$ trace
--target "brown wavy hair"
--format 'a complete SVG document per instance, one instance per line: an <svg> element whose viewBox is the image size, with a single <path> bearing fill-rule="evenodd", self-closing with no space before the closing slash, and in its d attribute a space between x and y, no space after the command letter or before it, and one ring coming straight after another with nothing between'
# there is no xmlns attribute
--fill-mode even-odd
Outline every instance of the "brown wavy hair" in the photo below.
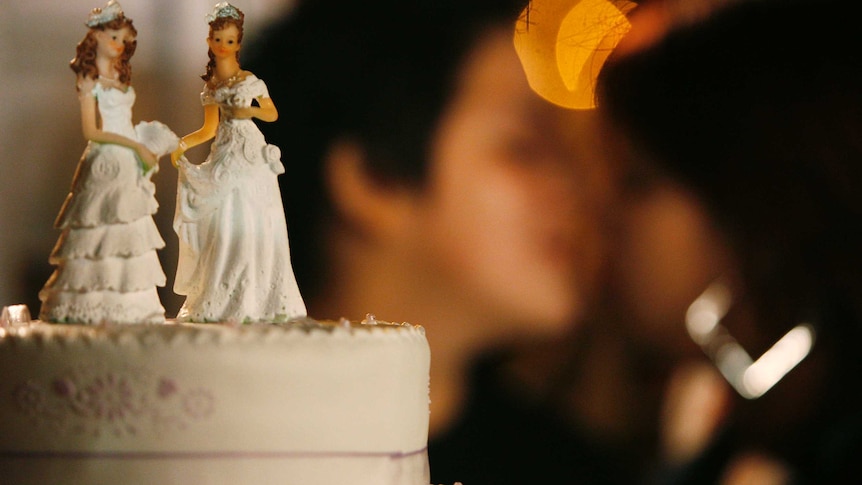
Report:
<svg viewBox="0 0 862 485"><path fill-rule="evenodd" d="M119 17L109 22L90 28L82 41L77 45L75 58L70 61L70 67L77 75L94 79L98 79L98 70L95 63L97 43L95 35L96 31L117 30L127 27L133 38L131 41L124 41L125 47L124 51L116 62L116 67L119 74L119 81L123 84L130 84L132 71L130 61L135 51L137 43L136 39L137 33L131 18L120 15Z"/></svg>
<svg viewBox="0 0 862 485"><path fill-rule="evenodd" d="M238 36L237 41L241 44L243 35L244 13L237 8L240 18L238 19L231 17L220 17L215 19L209 23L209 38L212 38L215 32L226 28L231 24L235 25L238 30ZM207 65L205 74L201 75L201 78L208 83L214 75L215 63L215 57L211 49L208 49L208 53L209 61ZM239 52L237 52L236 57L239 61Z"/></svg>

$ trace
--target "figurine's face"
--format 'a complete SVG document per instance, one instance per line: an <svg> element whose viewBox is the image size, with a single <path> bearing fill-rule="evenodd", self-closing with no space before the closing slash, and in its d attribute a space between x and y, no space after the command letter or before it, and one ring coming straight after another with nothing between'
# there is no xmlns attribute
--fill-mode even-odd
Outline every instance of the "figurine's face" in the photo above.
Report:
<svg viewBox="0 0 862 485"><path fill-rule="evenodd" d="M126 42L130 42L135 39L131 34L128 28L124 27L120 29L108 29L97 31L95 35L98 43L97 50L97 55L111 59L118 58L125 50L126 46Z"/></svg>
<svg viewBox="0 0 862 485"><path fill-rule="evenodd" d="M239 37L239 30L235 25L229 24L223 29L214 31L207 41L209 47L217 59L228 58L235 57L240 48Z"/></svg>

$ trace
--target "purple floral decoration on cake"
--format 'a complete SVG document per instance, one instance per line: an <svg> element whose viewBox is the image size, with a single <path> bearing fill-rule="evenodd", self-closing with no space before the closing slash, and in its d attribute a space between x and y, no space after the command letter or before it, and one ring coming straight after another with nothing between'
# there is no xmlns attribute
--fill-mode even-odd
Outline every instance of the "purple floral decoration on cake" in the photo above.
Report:
<svg viewBox="0 0 862 485"><path fill-rule="evenodd" d="M14 392L14 398L19 408L29 416L37 416L43 412L45 407L45 393L43 389L33 381L27 381L18 385Z"/></svg>
<svg viewBox="0 0 862 485"><path fill-rule="evenodd" d="M97 365L78 367L44 380L29 379L20 383L14 388L12 397L18 410L36 426L50 428L59 433L96 435L108 433L118 436L133 436L146 433L158 434L186 428L190 423L205 420L216 410L216 399L210 390L199 386L187 387L174 378L154 375L145 369L102 369Z"/></svg>
<svg viewBox="0 0 862 485"><path fill-rule="evenodd" d="M211 415L214 409L214 399L211 392L201 388L193 389L184 395L183 402L183 408L187 415L195 419L203 419Z"/></svg>

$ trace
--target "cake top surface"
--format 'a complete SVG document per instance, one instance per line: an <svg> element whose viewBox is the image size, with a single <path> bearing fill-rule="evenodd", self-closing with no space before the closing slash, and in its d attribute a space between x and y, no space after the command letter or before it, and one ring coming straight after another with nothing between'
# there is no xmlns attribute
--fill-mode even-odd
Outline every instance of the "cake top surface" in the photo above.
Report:
<svg viewBox="0 0 862 485"><path fill-rule="evenodd" d="M406 323L394 323L376 320L371 314L361 321L350 321L346 319L320 321L307 317L296 319L282 323L222 324L215 323L201 324L170 321L165 324L116 324L106 323L98 325L52 324L36 321L0 329L0 345L14 345L18 342L28 341L40 343L66 343L110 340L122 345L136 342L145 345L183 341L201 343L222 343L231 341L248 342L274 342L330 334L336 337L367 336L413 336L424 337L425 332L423 326Z"/></svg>

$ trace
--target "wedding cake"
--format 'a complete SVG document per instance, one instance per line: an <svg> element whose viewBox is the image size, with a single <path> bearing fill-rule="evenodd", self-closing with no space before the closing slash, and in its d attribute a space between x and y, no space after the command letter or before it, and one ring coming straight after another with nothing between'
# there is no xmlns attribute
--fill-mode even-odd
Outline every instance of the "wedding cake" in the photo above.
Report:
<svg viewBox="0 0 862 485"><path fill-rule="evenodd" d="M377 322L370 316L360 323L303 321L283 324L224 325L171 323L160 325L54 325L36 322L0 330L0 454L0 482L14 484L155 484L215 484L428 485L429 350L422 326Z"/></svg>
<svg viewBox="0 0 862 485"><path fill-rule="evenodd" d="M361 322L320 322L309 318L291 268L286 225L276 176L283 171L278 147L267 144L251 118L236 113L274 113L264 82L239 69L237 54L244 13L223 1L208 15L213 76L226 66L237 71L226 79L208 79L203 104L213 122L204 126L213 140L210 158L198 165L188 163L181 155L189 145L206 141L195 132L180 138L159 122L131 124L136 93L130 84L129 60L136 47L136 28L115 0L89 13L87 32L72 60L87 145L55 226L62 231L49 260L56 270L41 290L40 321L31 321L25 307L4 308L0 325L0 484L175 484L428 485L429 347L422 326L381 322L370 315ZM187 298L176 320L167 320L156 290L166 279L155 251L165 245L152 219L158 206L151 177L159 157L171 152L179 171L178 208L174 226L181 241L175 290Z"/></svg>

